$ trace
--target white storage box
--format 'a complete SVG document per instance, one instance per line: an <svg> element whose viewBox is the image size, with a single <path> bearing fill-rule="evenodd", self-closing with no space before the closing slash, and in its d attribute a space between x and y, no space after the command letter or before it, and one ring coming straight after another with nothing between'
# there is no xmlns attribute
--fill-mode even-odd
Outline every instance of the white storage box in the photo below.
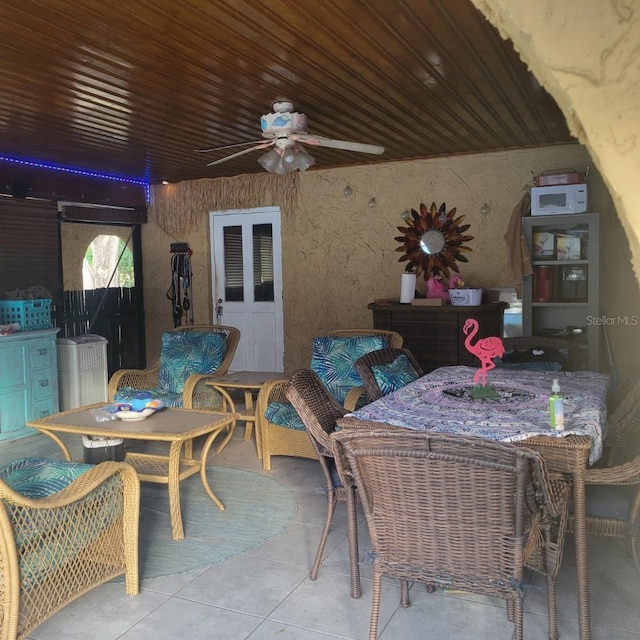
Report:
<svg viewBox="0 0 640 640"><path fill-rule="evenodd" d="M482 300L483 289L462 288L460 289L450 289L449 292L451 303L456 306L477 306L481 304Z"/></svg>
<svg viewBox="0 0 640 640"><path fill-rule="evenodd" d="M102 336L91 334L83 335L69 338L57 338L58 364L59 402L61 411L99 402L108 402L108 392L107 340Z"/></svg>

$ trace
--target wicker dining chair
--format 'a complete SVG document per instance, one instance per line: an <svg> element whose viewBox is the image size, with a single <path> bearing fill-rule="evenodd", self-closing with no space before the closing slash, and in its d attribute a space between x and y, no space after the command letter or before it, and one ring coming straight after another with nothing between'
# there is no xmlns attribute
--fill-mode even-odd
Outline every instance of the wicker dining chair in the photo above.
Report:
<svg viewBox="0 0 640 640"><path fill-rule="evenodd" d="M409 349L389 347L384 349L373 351L361 357L355 362L355 366L361 378L369 400L374 401L424 375L424 372Z"/></svg>
<svg viewBox="0 0 640 640"><path fill-rule="evenodd" d="M503 366L507 364L516 368L535 368L539 366L550 371L550 366L557 365L558 370L576 371L580 369L580 356L578 343L568 339L540 336L512 336L512 337L501 338L505 349L505 354L496 366ZM512 355L521 355L520 362L508 362L515 359Z"/></svg>
<svg viewBox="0 0 640 640"><path fill-rule="evenodd" d="M628 555L633 558L638 577L640 574L640 383L636 383L622 402L612 416L609 427L610 431L605 440L606 458L605 463L588 469L585 474L586 514L586 524L588 533L597 536L619 538L624 541Z"/></svg>
<svg viewBox="0 0 640 640"><path fill-rule="evenodd" d="M357 522L355 488L343 486L337 474L329 437L336 429L336 421L347 413L346 409L339 404L329 393L316 374L309 369L302 369L293 373L287 384L286 395L303 421L306 431L323 471L327 501L327 511L325 523L310 574L310 580L316 580L329 533L337 502L346 502L351 584L351 596L358 599L361 595L361 587L358 560Z"/></svg>
<svg viewBox="0 0 640 640"><path fill-rule="evenodd" d="M383 576L502 598L506 601L508 618L514 622L514 640L523 638L523 598L525 565L546 574L549 639L557 639L556 581L566 527L570 486L563 478L549 479L542 457L528 448L481 438L396 429L366 431L346 429L331 435L334 455L339 474L346 487L356 486L368 524L373 554L373 591L369 639L376 640Z"/></svg>
<svg viewBox="0 0 640 640"><path fill-rule="evenodd" d="M637 419L636 415L640 410L640 375L633 375L616 390L614 398L608 407L607 433L603 445L603 453L600 466L611 466L620 462L624 462L630 459L629 443L632 447L632 457L635 450L633 439Z"/></svg>
<svg viewBox="0 0 640 640"><path fill-rule="evenodd" d="M304 423L306 433L318 458L324 475L327 500L327 513L324 527L310 574L310 579L315 580L318 574L336 506L338 502L346 502L351 582L351 596L358 599L361 594L361 587L358 562L359 554L358 548L355 487L346 488L342 483L336 471L330 437L337 427L336 422L348 412L332 397L316 373L310 369L300 369L293 373L286 386L286 396L292 404ZM362 429L380 429L381 425L377 423L365 423Z"/></svg>

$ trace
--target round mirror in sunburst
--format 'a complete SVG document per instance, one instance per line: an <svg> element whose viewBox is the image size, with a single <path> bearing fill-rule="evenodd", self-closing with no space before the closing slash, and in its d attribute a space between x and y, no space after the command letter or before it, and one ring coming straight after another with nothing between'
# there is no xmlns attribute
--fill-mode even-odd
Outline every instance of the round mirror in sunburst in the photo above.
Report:
<svg viewBox="0 0 640 640"><path fill-rule="evenodd" d="M456 207L446 212L446 204L442 203L439 209L433 201L429 210L422 202L418 211L412 209L406 222L407 226L399 226L398 230L404 235L394 238L403 244L395 250L403 253L398 262L408 262L404 271L419 274L424 273L425 280L434 275L442 275L449 279L451 270L459 273L457 262L469 262L464 254L472 249L463 245L474 237L464 234L471 225L462 223L465 218L464 214L456 217Z"/></svg>

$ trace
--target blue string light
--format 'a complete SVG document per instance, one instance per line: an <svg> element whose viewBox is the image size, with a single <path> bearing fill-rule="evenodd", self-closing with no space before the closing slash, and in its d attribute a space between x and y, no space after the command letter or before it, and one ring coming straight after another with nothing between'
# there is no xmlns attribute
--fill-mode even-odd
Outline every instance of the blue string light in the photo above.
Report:
<svg viewBox="0 0 640 640"><path fill-rule="evenodd" d="M144 187L146 201L149 202L150 198L150 184L148 180L134 178L85 170L77 168L48 163L16 157L5 156L0 154L0 161L27 166L44 169L63 172L83 176L132 184Z"/></svg>

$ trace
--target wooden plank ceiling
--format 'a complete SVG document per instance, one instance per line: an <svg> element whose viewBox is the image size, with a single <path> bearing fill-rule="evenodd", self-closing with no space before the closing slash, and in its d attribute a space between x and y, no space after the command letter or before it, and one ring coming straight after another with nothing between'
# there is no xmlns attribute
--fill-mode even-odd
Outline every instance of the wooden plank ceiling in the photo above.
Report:
<svg viewBox="0 0 640 640"><path fill-rule="evenodd" d="M318 161L311 170L325 167L572 142L565 120L552 98L541 88L511 47L467 0L2 0L0 7L0 158L17 157L160 182L263 172L256 159L264 152L257 151L209 168L206 163L238 149L199 154L194 149L260 140L260 116L270 111L274 101L293 101L296 111L307 113L310 134L385 146L385 154L377 156L332 149L306 148Z"/></svg>

